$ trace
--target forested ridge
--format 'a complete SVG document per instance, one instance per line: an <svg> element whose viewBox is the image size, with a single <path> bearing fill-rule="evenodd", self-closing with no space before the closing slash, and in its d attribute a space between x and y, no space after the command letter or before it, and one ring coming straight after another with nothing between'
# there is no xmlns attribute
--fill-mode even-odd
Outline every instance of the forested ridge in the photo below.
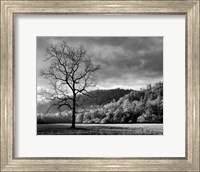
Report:
<svg viewBox="0 0 200 172"><path fill-rule="evenodd" d="M76 116L76 123L87 123L85 124L94 123L98 124L117 123L163 123L163 84L164 83L160 82L153 85L148 84L146 88L142 88L140 91L119 89L107 90L97 90L91 92L92 98L86 96L80 95L78 100L80 105L77 109ZM40 104L37 105L37 123L71 123L71 111L67 109L62 109L61 113L57 109L53 109L51 112L45 113L50 105L50 102L46 103Z"/></svg>
<svg viewBox="0 0 200 172"><path fill-rule="evenodd" d="M104 105L111 102L111 101L115 99L117 101L122 97L127 94L131 92L133 90L129 89L124 89L116 88L118 89L102 90L97 90L91 91L88 95L88 96L80 94L77 99L77 104L80 106L77 108L87 108L94 105ZM47 113L47 111L50 106L52 102L42 102L37 104L37 112L40 113ZM53 107L48 111L53 113L55 112L59 112L59 110L55 107ZM68 110L67 106L62 108L62 111Z"/></svg>

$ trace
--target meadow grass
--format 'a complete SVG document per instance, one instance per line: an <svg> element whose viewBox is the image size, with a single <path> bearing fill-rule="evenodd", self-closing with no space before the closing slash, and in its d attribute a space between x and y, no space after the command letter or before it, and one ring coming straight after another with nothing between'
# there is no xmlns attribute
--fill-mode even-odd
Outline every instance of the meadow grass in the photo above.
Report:
<svg viewBox="0 0 200 172"><path fill-rule="evenodd" d="M38 124L37 127L37 135L163 135L163 124L76 124L76 128L74 129L71 128L71 124Z"/></svg>

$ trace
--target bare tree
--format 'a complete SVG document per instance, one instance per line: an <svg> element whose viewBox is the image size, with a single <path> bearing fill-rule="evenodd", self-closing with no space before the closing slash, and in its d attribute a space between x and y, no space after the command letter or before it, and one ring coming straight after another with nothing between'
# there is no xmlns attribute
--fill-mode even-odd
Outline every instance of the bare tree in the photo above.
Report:
<svg viewBox="0 0 200 172"><path fill-rule="evenodd" d="M52 103L49 109L54 106L60 110L62 106L66 106L72 110L72 128L75 128L75 124L77 100L77 94L81 94L89 96L90 92L89 92L88 88L95 87L97 78L95 74L100 67L99 65L94 65L91 60L92 56L88 54L86 49L81 46L77 47L69 46L65 40L59 45L54 45L52 44L46 49L45 60L49 62L49 66L41 71L39 74L49 80L51 87L47 91L43 91L43 95L47 99L51 101Z"/></svg>

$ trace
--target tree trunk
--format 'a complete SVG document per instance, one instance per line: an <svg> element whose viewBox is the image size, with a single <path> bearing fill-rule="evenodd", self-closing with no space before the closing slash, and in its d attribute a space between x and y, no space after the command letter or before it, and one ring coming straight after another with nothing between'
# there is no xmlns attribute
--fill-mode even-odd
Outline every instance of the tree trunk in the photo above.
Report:
<svg viewBox="0 0 200 172"><path fill-rule="evenodd" d="M73 104L72 117L72 123L71 128L75 128L75 121L76 117L75 119L76 107L76 97L74 96L73 100Z"/></svg>

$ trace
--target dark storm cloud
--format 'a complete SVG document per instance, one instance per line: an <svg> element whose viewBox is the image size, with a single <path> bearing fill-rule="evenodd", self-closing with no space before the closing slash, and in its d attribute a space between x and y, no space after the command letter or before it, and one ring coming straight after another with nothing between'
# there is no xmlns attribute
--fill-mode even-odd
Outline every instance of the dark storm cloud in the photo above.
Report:
<svg viewBox="0 0 200 172"><path fill-rule="evenodd" d="M89 53L93 55L93 59L94 63L101 65L101 69L98 73L98 79L99 77L98 86L104 88L119 87L125 87L138 88L148 83L153 83L159 81L163 79L163 37L38 37L37 42L37 59L39 63L37 63L38 69L46 65L41 62L41 57L44 56L44 50L50 43L57 44L63 40L67 40L70 45L77 46L81 44L87 49Z"/></svg>

